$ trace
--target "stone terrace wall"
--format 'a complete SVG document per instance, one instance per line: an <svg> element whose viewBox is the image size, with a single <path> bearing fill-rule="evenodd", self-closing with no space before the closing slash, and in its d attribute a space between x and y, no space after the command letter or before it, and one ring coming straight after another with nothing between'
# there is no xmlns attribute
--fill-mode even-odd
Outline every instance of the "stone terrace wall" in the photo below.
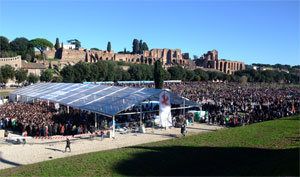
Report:
<svg viewBox="0 0 300 177"><path fill-rule="evenodd" d="M0 67L2 66L9 65L16 69L21 68L21 56L15 56L17 57L2 58L0 58Z"/></svg>
<svg viewBox="0 0 300 177"><path fill-rule="evenodd" d="M64 49L62 50L61 61L64 62L72 62L76 63L80 61L84 62L86 59L86 51L78 50L70 50Z"/></svg>

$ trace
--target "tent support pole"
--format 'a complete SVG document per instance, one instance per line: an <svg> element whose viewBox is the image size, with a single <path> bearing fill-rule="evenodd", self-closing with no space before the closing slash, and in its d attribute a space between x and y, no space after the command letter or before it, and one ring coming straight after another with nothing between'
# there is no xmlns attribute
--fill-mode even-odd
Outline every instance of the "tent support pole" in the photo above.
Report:
<svg viewBox="0 0 300 177"><path fill-rule="evenodd" d="M69 115L69 106L67 106L67 112Z"/></svg>
<svg viewBox="0 0 300 177"><path fill-rule="evenodd" d="M115 138L115 115L113 115L113 126L112 137Z"/></svg>
<svg viewBox="0 0 300 177"><path fill-rule="evenodd" d="M183 115L185 118L185 99L184 97L183 104L184 104Z"/></svg>
<svg viewBox="0 0 300 177"><path fill-rule="evenodd" d="M142 105L140 105L140 128L142 125Z"/></svg>
<svg viewBox="0 0 300 177"><path fill-rule="evenodd" d="M95 121L95 127L97 130L97 117L96 113L94 113Z"/></svg>

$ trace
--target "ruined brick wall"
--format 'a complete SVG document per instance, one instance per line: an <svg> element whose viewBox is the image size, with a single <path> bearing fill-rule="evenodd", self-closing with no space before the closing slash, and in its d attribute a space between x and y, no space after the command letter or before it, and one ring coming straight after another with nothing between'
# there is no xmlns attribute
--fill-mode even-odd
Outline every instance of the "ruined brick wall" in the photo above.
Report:
<svg viewBox="0 0 300 177"><path fill-rule="evenodd" d="M189 53L183 53L182 56L183 59L189 59Z"/></svg>
<svg viewBox="0 0 300 177"><path fill-rule="evenodd" d="M115 54L114 57L114 61L121 61L133 63L141 63L142 57L142 55L132 54Z"/></svg>
<svg viewBox="0 0 300 177"><path fill-rule="evenodd" d="M86 51L78 50L72 50L64 49L60 51L62 52L61 55L61 61L64 62L71 62L76 63L80 61L84 62L86 59Z"/></svg>
<svg viewBox="0 0 300 177"><path fill-rule="evenodd" d="M215 66L215 70L216 68L217 70L228 74L232 74L236 71L242 70L246 70L244 69L246 68L244 63L242 62L231 61L222 59L222 60L217 61Z"/></svg>
<svg viewBox="0 0 300 177"><path fill-rule="evenodd" d="M242 62L232 61L223 59L219 60L218 57L218 51L216 50L211 50L213 51L209 51L201 56L200 59L195 60L196 65L199 66L206 68L210 68L215 70L223 72L228 74L232 74L236 71L243 70L246 68L244 63Z"/></svg>
<svg viewBox="0 0 300 177"><path fill-rule="evenodd" d="M54 48L47 51L44 51L44 53L46 57L46 58L50 58L50 59L52 58L56 58L56 51ZM41 55L41 52L39 51L35 51L35 55Z"/></svg>
<svg viewBox="0 0 300 177"><path fill-rule="evenodd" d="M22 64L21 66L21 56L16 56L16 57L0 58L0 67L2 66L9 65L14 68L17 69L21 68Z"/></svg>
<svg viewBox="0 0 300 177"><path fill-rule="evenodd" d="M86 62L96 62L102 60L114 60L114 55L115 55L113 50L109 52L106 50L102 50L98 51L94 50L86 50Z"/></svg>
<svg viewBox="0 0 300 177"><path fill-rule="evenodd" d="M46 56L46 58L55 58L55 56L56 50L54 48L50 50L44 52Z"/></svg>

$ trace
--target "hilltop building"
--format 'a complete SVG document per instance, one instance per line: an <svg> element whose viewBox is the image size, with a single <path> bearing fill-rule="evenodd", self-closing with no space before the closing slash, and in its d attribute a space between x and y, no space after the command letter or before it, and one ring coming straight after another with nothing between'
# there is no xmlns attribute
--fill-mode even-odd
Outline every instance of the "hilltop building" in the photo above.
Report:
<svg viewBox="0 0 300 177"><path fill-rule="evenodd" d="M214 49L215 50L209 51L201 56L200 59L196 59L195 62L196 65L205 68L209 68L229 74L233 74L235 71L244 70L246 67L244 63L243 62L231 61L230 60L222 59L219 60L218 55L218 51Z"/></svg>

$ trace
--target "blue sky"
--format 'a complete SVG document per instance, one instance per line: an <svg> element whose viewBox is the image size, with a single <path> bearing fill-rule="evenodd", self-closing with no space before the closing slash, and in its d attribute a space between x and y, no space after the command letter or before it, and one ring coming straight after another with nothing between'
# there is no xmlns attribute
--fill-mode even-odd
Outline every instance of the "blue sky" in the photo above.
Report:
<svg viewBox="0 0 300 177"><path fill-rule="evenodd" d="M178 1L168 0L146 0L142 1L132 0L125 1L115 0L110 1L94 0L66 0L62 1L36 0L0 0L0 34L12 40L18 37L25 37L29 39L45 38L54 43L57 36L64 43L70 39L77 39L81 41L83 47L89 49L93 47L106 50L107 42L111 41L112 49L116 52L126 49L132 51L132 42L134 38L141 39L146 42L150 48L178 48L185 52L189 52L191 58L195 55L199 56L208 51L214 49L219 50L219 58L245 62L246 64L257 63L300 65L299 30L299 1L287 0L283 1L273 0L261 1L255 0L251 1L239 0L226 1L216 0L209 1L199 0Z"/></svg>

